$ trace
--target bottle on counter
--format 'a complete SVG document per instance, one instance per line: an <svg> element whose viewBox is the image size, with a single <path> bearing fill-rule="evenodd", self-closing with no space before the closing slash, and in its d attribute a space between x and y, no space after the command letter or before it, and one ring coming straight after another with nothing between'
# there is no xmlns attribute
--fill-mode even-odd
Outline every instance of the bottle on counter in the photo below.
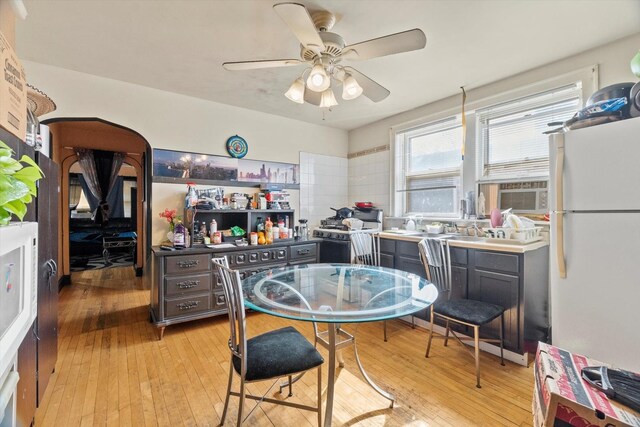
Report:
<svg viewBox="0 0 640 427"><path fill-rule="evenodd" d="M204 238L207 237L207 222L206 224L203 220L202 223L200 225L200 229L198 232L198 243L204 243Z"/></svg>
<svg viewBox="0 0 640 427"><path fill-rule="evenodd" d="M218 231L217 228L217 223L215 219L212 219L210 223L210 236L212 239L214 231L215 232Z"/></svg>
<svg viewBox="0 0 640 427"><path fill-rule="evenodd" d="M268 217L265 223L265 236L266 244L271 244L273 241L273 224L270 218L271 217Z"/></svg>
<svg viewBox="0 0 640 427"><path fill-rule="evenodd" d="M188 187L187 192L185 199L185 208L190 209L188 208L192 208L196 206L198 202L198 196L195 188L195 184L191 182L187 182Z"/></svg>
<svg viewBox="0 0 640 427"><path fill-rule="evenodd" d="M186 229L184 225L181 220L178 220L174 228L173 246L177 248L184 248L186 245Z"/></svg>
<svg viewBox="0 0 640 427"><path fill-rule="evenodd" d="M262 217L257 217L256 226L256 231L259 232L263 232L264 234L265 229L265 225L263 221Z"/></svg>

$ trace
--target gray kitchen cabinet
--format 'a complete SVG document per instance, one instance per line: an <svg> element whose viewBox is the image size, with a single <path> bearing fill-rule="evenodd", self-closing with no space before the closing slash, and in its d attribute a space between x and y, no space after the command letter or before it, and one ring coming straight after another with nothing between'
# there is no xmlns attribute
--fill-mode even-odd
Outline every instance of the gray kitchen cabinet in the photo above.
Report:
<svg viewBox="0 0 640 427"><path fill-rule="evenodd" d="M476 268L474 271L474 276L468 291L468 298L471 299L495 304L505 308L504 319L504 348L517 349L520 338L520 307L519 276L482 270ZM481 336L499 338L500 318L494 320L490 323L481 327Z"/></svg>
<svg viewBox="0 0 640 427"><path fill-rule="evenodd" d="M203 247L172 251L164 251L157 247L152 248L153 257L150 268L146 270L145 280L149 281L150 295L150 318L159 330L159 338L162 339L166 327L173 324L226 314L226 305L224 292L221 283L211 262L212 258L226 256L231 268L239 271L241 279L265 270L288 265L317 263L319 255L319 240L302 240L300 241L285 241L263 246L252 246L218 249Z"/></svg>
<svg viewBox="0 0 640 427"><path fill-rule="evenodd" d="M396 241L394 240L381 238L380 241L380 256L381 266L389 268L395 268Z"/></svg>
<svg viewBox="0 0 640 427"><path fill-rule="evenodd" d="M538 341L548 342L550 331L548 293L548 247L516 253L451 246L452 275L452 298L468 298L493 303L505 307L505 348L520 354L533 351ZM393 259L393 267L402 270L425 276L425 272L419 257L417 242L413 242L381 238L381 258ZM499 337L499 318L481 328L481 337ZM463 333L467 333L466 327L462 326L454 329ZM419 317L428 319L428 313L419 313ZM445 325L439 319L438 324Z"/></svg>

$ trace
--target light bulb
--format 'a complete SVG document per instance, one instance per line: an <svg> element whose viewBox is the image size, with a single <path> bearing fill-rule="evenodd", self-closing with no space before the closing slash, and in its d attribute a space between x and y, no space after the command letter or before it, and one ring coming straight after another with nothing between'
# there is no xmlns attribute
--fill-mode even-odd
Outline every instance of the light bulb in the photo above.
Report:
<svg viewBox="0 0 640 427"><path fill-rule="evenodd" d="M292 101L300 104L304 104L304 95L305 87L304 82L302 78L297 78L292 84L289 89L285 94L286 97Z"/></svg>
<svg viewBox="0 0 640 427"><path fill-rule="evenodd" d="M307 87L311 90L317 92L322 92L329 88L330 84L330 79L326 72L321 64L317 64L313 66L313 67L307 79Z"/></svg>
<svg viewBox="0 0 640 427"><path fill-rule="evenodd" d="M333 106L338 105L338 104L334 95L333 91L329 88L322 92L321 97L321 101L319 107L324 108L328 108Z"/></svg>
<svg viewBox="0 0 640 427"><path fill-rule="evenodd" d="M342 98L346 100L351 100L356 98L362 94L363 90L354 77L349 74L347 74L343 81L343 87Z"/></svg>

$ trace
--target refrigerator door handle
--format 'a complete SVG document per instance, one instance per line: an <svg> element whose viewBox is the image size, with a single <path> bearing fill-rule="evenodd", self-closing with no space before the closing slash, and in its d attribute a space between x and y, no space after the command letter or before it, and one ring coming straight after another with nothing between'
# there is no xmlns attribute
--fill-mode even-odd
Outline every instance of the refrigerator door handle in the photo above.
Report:
<svg viewBox="0 0 640 427"><path fill-rule="evenodd" d="M555 220L556 219L556 231L555 235L556 239L556 251L558 271L561 278L566 278L566 267L564 249L564 236L563 229L564 223L563 188L564 150L564 134L556 135L557 146L556 144L555 184L556 204Z"/></svg>

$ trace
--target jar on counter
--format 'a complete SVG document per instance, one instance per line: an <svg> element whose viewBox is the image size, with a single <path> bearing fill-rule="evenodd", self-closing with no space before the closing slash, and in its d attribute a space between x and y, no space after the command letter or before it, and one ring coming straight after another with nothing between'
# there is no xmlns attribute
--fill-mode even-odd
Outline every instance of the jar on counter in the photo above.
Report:
<svg viewBox="0 0 640 427"><path fill-rule="evenodd" d="M250 235L250 244L253 245L258 245L258 233L256 232L251 232Z"/></svg>
<svg viewBox="0 0 640 427"><path fill-rule="evenodd" d="M279 235L280 239L285 239L289 238L289 231L287 228L283 227L281 227L279 231Z"/></svg>
<svg viewBox="0 0 640 427"><path fill-rule="evenodd" d="M212 243L215 244L221 244L222 242L222 233L219 231L212 233L213 238L212 239Z"/></svg>

